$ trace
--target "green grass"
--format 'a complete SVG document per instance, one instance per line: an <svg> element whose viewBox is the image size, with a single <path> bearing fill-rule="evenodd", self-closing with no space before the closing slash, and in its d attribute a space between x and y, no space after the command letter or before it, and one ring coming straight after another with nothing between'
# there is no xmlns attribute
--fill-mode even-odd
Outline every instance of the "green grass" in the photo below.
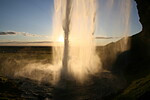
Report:
<svg viewBox="0 0 150 100"><path fill-rule="evenodd" d="M121 94L114 99L115 100L136 100L144 94L144 93L149 92L150 92L150 73L149 75L143 78L133 81Z"/></svg>

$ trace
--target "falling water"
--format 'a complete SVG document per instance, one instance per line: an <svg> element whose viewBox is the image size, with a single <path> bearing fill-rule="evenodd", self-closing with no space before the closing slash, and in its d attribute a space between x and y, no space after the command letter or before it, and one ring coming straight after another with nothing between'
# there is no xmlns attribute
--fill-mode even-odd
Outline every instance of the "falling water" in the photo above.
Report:
<svg viewBox="0 0 150 100"><path fill-rule="evenodd" d="M125 48L123 49L125 50L129 49L130 45L129 42L129 38L128 38L130 30L130 23L131 9L131 0L126 0L126 2L124 1L121 2L121 6L125 5L123 6L125 7L120 10L122 10L122 14L124 17L123 23L124 23L125 28L123 33L124 35L122 36L126 37L124 39L124 43L122 44Z"/></svg>
<svg viewBox="0 0 150 100"><path fill-rule="evenodd" d="M26 61L27 65L20 68L16 70L17 69L13 70L10 71L10 67L6 67L2 70L9 75L11 71L13 72L15 76L22 76L41 81L44 79L44 80L48 80L53 83L55 83L59 80L60 76L60 75L65 78L73 79L73 78L79 81L80 82L84 82L84 80L88 79L88 76L96 73L102 71L101 62L100 58L97 54L95 48L96 50L96 46L94 37L96 20L97 14L96 10L97 4L96 6L97 1L95 0L54 0L54 5L53 30L52 41L54 41L53 54L53 63L51 64L43 64L42 62ZM120 9L118 10L118 14L121 15L121 18L117 19L119 24L120 23L124 25L123 37L127 37L130 30L129 26L130 24L130 16L131 4L131 0L106 0L108 4L109 11L107 13L111 12L111 9L116 5L114 5L116 1ZM124 42L120 43L119 48L118 45L115 47L118 52L122 51L126 48L127 44L126 43L127 39L125 38ZM17 60L17 64L23 64L23 61L18 62ZM8 66L12 65L7 62ZM48 76L52 76L51 78ZM121 48L121 50L118 50Z"/></svg>
<svg viewBox="0 0 150 100"><path fill-rule="evenodd" d="M122 31L122 33L120 34L116 33L116 34L111 35L113 36L117 36L115 35L118 34L119 37L121 37L117 39L119 39L123 38L119 46L120 46L120 53L121 52L125 51L125 50L129 49L130 45L129 42L129 38L128 38L130 31L130 25L131 9L131 4L132 0L106 0L107 2L107 6L106 6L108 10L109 11L105 13L108 13L108 16L106 16L110 18L109 19L113 20L113 18L111 18L112 16L111 17L112 12L111 12L113 8L113 11L116 5L119 9L117 9L117 15L115 15L116 18L114 20L117 22L112 24L116 25L115 24L117 25L115 26L123 26ZM118 29L122 27L116 27L118 28L114 30L119 30L121 29ZM119 47L115 47L118 48L119 48Z"/></svg>
<svg viewBox="0 0 150 100"><path fill-rule="evenodd" d="M94 74L100 71L101 67L100 59L96 53L95 49L96 49L94 37L95 27L96 8L96 0L73 0L72 5L72 10L70 18L71 19L70 30L70 37L69 35L70 46L69 61L68 72L72 75L77 79L81 81L87 78L89 77L86 77L90 74Z"/></svg>
<svg viewBox="0 0 150 100"><path fill-rule="evenodd" d="M96 46L94 38L96 14L96 0L55 0L54 24L53 37L54 41L58 41L60 37L64 37L63 42L53 48L53 61L54 65L58 64L61 66L63 75L66 77L66 75L71 76L80 81L86 79L89 74L93 74L98 72L101 71L101 64L100 59L97 54L95 50ZM126 44L127 38L129 31L130 12L131 6L131 1L129 0L124 0L120 1L117 1L120 7L120 11L117 13L122 15L120 22L124 25L125 29L122 36L125 37L124 41L120 45L123 50L127 47ZM110 10L110 12L113 7L115 2L114 0L110 0L106 1L108 2Z"/></svg>
<svg viewBox="0 0 150 100"><path fill-rule="evenodd" d="M69 32L70 24L70 17L69 19L71 10L71 4L72 0L66 0L65 18L63 21L63 25L64 35L64 50L63 59L63 63L62 67L63 65L62 73L63 77L67 78L65 77L67 77L67 73L68 69L67 71L68 67L69 55L69 36L70 30Z"/></svg>
<svg viewBox="0 0 150 100"><path fill-rule="evenodd" d="M59 37L60 36L64 36L64 44L59 47L54 47L54 63L61 63L62 65L62 73L66 75L66 73L69 77L71 76L80 81L85 79L87 75L92 74L93 74L100 71L101 67L100 63L100 59L96 53L95 48L95 44L94 35L95 27L96 7L96 1L94 0L55 0L55 6L54 25L55 23L54 30L54 38L52 39L56 39L56 42ZM55 57L58 56L59 54L59 57Z"/></svg>

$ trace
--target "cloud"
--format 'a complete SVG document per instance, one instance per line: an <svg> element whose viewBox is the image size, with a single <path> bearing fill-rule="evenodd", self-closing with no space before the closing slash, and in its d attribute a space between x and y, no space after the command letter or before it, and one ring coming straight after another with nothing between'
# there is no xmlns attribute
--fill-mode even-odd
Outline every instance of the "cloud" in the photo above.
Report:
<svg viewBox="0 0 150 100"><path fill-rule="evenodd" d="M4 35L2 36L7 35L21 35L29 37L46 37L48 36L34 34L29 33L25 32L17 32L13 31L9 31L7 32L0 32L0 35Z"/></svg>
<svg viewBox="0 0 150 100"><path fill-rule="evenodd" d="M34 34L23 32L19 32L17 33L24 36L35 37L44 37L41 35Z"/></svg>
<svg viewBox="0 0 150 100"><path fill-rule="evenodd" d="M14 32L0 32L0 35L16 35L18 33Z"/></svg>
<svg viewBox="0 0 150 100"><path fill-rule="evenodd" d="M31 41L27 42L23 41L2 41L4 42L0 42L0 46L54 46L54 43L51 41L37 41L33 42Z"/></svg>
<svg viewBox="0 0 150 100"><path fill-rule="evenodd" d="M95 39L116 39L121 37L95 37Z"/></svg>

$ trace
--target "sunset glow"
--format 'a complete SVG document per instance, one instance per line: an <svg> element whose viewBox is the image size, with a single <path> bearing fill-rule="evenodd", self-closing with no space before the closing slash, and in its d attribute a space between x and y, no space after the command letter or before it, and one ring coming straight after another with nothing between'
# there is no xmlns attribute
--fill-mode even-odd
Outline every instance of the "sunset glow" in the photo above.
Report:
<svg viewBox="0 0 150 100"><path fill-rule="evenodd" d="M58 42L63 43L64 42L64 38L63 35L59 36L58 41Z"/></svg>

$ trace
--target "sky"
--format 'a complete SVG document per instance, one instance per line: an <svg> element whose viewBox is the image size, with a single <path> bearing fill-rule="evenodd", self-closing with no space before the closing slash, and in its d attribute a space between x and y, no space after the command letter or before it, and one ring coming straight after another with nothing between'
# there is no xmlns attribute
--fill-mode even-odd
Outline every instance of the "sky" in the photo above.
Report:
<svg viewBox="0 0 150 100"><path fill-rule="evenodd" d="M53 22L54 0L0 0L0 44L4 45L9 43L13 43L17 46L17 42L27 43L31 45L35 43L37 44L42 43L39 45L46 45L48 41L51 41L52 30ZM124 25L121 24L119 20L125 15L120 16L120 6L118 2L122 0L115 0L113 8L110 8L110 4L109 6L107 2L111 0L97 0L97 15L95 37L118 37L122 35L124 30ZM142 27L139 21L139 19L138 12L136 7L136 3L132 0L131 7L130 30L131 29L129 33L130 36L135 34L141 31ZM98 42L107 41L112 41L110 40L99 39Z"/></svg>

